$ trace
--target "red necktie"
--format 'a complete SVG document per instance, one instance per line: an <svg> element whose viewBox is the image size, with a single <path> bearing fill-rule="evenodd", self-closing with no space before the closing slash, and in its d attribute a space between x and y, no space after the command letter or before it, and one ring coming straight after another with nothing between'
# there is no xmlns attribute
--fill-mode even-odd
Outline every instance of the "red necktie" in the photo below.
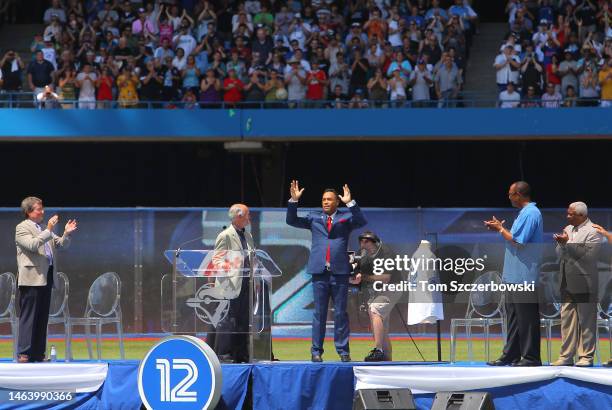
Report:
<svg viewBox="0 0 612 410"><path fill-rule="evenodd" d="M328 245L326 255L326 265L329 266L330 266L331 254L330 249L330 245ZM331 230L332 226L332 220L331 216L328 216L327 221L327 226L328 234Z"/></svg>

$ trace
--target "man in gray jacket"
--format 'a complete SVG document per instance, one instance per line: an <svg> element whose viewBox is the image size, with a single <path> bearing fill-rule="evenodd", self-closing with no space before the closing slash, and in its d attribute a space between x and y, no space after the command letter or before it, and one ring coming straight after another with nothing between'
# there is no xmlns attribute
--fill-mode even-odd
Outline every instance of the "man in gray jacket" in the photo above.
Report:
<svg viewBox="0 0 612 410"><path fill-rule="evenodd" d="M575 202L569 205L567 212L567 218L569 225L565 227L562 233L553 235L557 245L557 252L560 257L560 289L563 303L561 309L561 352L558 360L551 364L555 366L571 366L576 352L579 359L574 365L580 367L589 367L593 365L593 357L595 352L596 342L597 298L598 293L597 278L597 258L602 236L596 229L588 217L588 210L586 204L582 202Z"/></svg>
<svg viewBox="0 0 612 410"><path fill-rule="evenodd" d="M19 297L20 312L18 346L18 363L45 361L46 338L51 292L57 268L56 248L67 248L70 243L70 236L77 228L77 220L70 220L66 223L63 235L60 237L52 232L59 219L56 214L49 219L45 229L41 227L44 217L44 207L41 199L34 197L26 197L21 204L21 208L26 219L17 225L15 237L17 252Z"/></svg>

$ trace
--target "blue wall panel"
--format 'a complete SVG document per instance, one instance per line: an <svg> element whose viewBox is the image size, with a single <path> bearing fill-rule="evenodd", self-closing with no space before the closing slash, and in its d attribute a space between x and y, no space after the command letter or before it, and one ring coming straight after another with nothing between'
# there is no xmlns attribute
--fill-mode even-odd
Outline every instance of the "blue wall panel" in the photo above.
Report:
<svg viewBox="0 0 612 410"><path fill-rule="evenodd" d="M553 109L506 109L465 108L461 109L367 109L359 110L307 109L191 110L141 109L85 110L60 110L6 109L0 110L0 139L93 139L97 140L118 139L147 140L166 139L201 140L296 140L329 139L343 140L354 139L434 139L439 138L472 139L553 138L612 138L612 110L601 108Z"/></svg>

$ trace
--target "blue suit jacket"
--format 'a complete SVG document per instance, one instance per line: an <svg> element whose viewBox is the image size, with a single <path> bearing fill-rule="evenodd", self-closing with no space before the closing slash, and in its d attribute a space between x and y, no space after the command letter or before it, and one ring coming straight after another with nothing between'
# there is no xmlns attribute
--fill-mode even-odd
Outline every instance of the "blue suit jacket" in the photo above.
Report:
<svg viewBox="0 0 612 410"><path fill-rule="evenodd" d="M330 246L330 262L332 274L347 275L351 270L347 253L348 239L352 230L368 224L359 207L355 205L347 211L338 210L332 224L331 232L327 232L327 215L321 211L311 212L305 217L297 217L298 202L289 202L286 217L287 224L296 228L309 229L312 234L312 245L307 268L308 273L319 274L325 271L326 256L328 245Z"/></svg>

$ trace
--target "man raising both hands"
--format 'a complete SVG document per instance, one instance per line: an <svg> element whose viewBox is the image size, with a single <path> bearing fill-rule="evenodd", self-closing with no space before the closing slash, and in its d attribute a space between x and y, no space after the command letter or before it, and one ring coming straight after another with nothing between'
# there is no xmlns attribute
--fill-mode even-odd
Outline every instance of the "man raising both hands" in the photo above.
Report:
<svg viewBox="0 0 612 410"><path fill-rule="evenodd" d="M347 252L348 239L352 230L364 226L367 222L358 206L352 198L348 185L344 184L342 196L332 188L325 189L322 198L322 211L314 211L303 217L297 215L298 202L304 191L304 187L300 189L298 181L292 180L290 187L290 196L286 217L287 224L296 228L309 229L312 235L312 245L307 268L307 272L312 275L314 306L311 355L313 362L321 362L322 358L329 298L330 294L334 305L334 341L336 349L343 363L350 361L349 346L349 330L348 315L346 311L348 294L349 280L351 269ZM347 206L350 212L337 210L341 200Z"/></svg>

